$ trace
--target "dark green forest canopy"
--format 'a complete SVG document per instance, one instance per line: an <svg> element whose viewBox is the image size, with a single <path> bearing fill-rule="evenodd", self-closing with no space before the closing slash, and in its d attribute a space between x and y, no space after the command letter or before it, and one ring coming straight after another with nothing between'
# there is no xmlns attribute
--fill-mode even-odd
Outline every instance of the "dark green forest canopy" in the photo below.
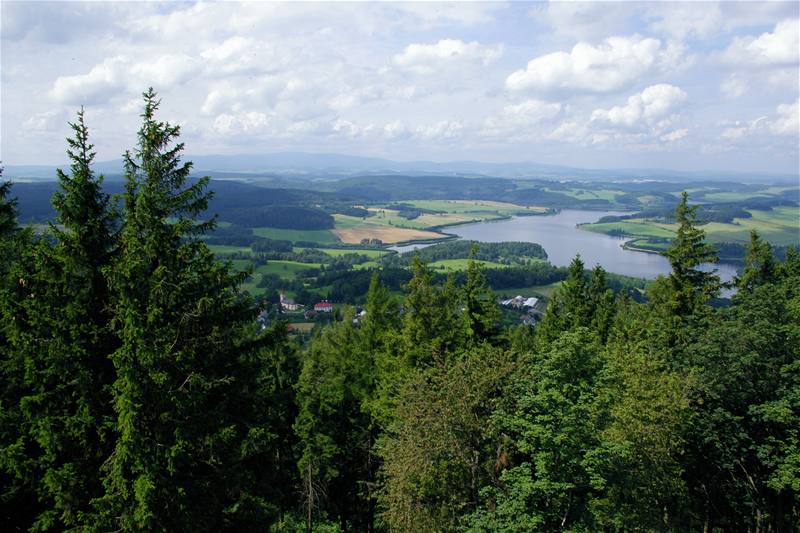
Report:
<svg viewBox="0 0 800 533"><path fill-rule="evenodd" d="M344 279L364 293L363 314L346 306L302 348L290 335L283 320L260 321L261 310L240 286L247 276L216 260L204 240L215 234L208 180L191 180L191 164L183 160L178 128L158 119L160 101L148 90L137 143L126 156L126 177L117 189L92 171L94 154L81 113L67 142L71 166L45 194L53 199L52 226L41 234L19 226L14 198L22 184L0 186L0 516L3 531L502 531L795 531L800 529L800 256L792 247L779 259L770 244L753 232L730 306L714 307L721 280L697 266L715 258L699 223L703 213L684 196L671 216L680 226L666 253L673 271L649 285L645 304L632 300L601 267L588 271L578 257L567 269L553 269L541 261L488 271L482 264L516 254L538 259L545 255L536 245L506 243L476 248L456 243L430 248L427 259L466 254L467 269L458 275L434 272L418 253L406 265L346 273L320 268L314 282L347 291ZM505 326L491 288L502 276L552 277L562 281L538 326ZM263 244L270 253L296 253L274 239ZM302 206L305 192L285 192ZM364 183L344 180L342 190ZM321 207L329 197L314 192Z"/></svg>

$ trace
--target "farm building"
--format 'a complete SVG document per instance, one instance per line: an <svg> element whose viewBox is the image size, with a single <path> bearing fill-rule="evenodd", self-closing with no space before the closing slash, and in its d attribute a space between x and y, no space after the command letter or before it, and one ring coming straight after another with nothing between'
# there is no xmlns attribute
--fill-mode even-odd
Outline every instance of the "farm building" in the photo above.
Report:
<svg viewBox="0 0 800 533"><path fill-rule="evenodd" d="M285 294L282 291L280 294L280 304L281 310L288 311L297 311L303 308L303 305L294 301L294 300L286 298Z"/></svg>
<svg viewBox="0 0 800 533"><path fill-rule="evenodd" d="M332 312L333 310L333 305L329 302L327 300L323 300L323 301L315 304L314 307L314 311L319 312Z"/></svg>
<svg viewBox="0 0 800 533"><path fill-rule="evenodd" d="M520 295L519 295L514 298L503 300L500 302L502 306L507 307L511 307L522 310L522 309L533 308L538 302L538 298L532 297L528 297L526 298Z"/></svg>

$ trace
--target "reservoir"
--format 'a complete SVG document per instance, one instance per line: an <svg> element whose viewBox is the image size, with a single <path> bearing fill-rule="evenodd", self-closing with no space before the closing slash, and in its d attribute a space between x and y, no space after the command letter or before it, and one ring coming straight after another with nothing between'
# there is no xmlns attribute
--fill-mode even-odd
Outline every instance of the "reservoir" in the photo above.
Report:
<svg viewBox="0 0 800 533"><path fill-rule="evenodd" d="M660 255L628 250L621 247L628 238L614 237L577 228L577 224L595 222L604 216L626 214L618 211L599 211L566 209L554 215L517 217L501 221L476 223L449 227L445 231L464 239L484 242L521 241L538 243L543 246L551 263L557 266L567 266L578 253L588 269L598 264L609 272L648 279L653 279L660 275L668 275L671 270L668 260ZM723 281L729 281L736 273L736 266L729 264L714 265ZM400 252L409 251L420 246L411 245L393 248Z"/></svg>

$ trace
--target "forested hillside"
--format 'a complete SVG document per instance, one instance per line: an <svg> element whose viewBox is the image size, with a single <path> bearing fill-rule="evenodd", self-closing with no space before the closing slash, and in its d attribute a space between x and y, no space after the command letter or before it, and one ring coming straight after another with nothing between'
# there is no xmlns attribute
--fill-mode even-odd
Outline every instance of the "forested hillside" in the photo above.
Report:
<svg viewBox="0 0 800 533"><path fill-rule="evenodd" d="M800 527L800 254L791 247L782 261L754 231L730 306L710 306L722 288L718 277L697 267L717 259L684 192L674 214L675 238L665 250L673 271L649 286L644 304L613 290L602 267L590 270L576 257L538 326L504 327L481 260L503 261L508 253L544 258L541 247L503 244L484 250L455 250L469 259L463 275L437 276L420 255L414 257L401 291L389 291L379 269L371 274L364 315L348 310L301 349L280 320L263 329L255 322L260 309L240 285L248 277L217 261L204 239L215 230L214 220L203 222L211 198L207 180L188 181L192 163L181 160L180 128L160 121L157 95L147 91L137 145L126 154L123 199L114 203L91 168L95 156L81 112L67 145L72 167L62 173L52 202L57 220L41 233L18 223L12 184L0 185L0 519L4 531L411 531L797 531Z"/></svg>

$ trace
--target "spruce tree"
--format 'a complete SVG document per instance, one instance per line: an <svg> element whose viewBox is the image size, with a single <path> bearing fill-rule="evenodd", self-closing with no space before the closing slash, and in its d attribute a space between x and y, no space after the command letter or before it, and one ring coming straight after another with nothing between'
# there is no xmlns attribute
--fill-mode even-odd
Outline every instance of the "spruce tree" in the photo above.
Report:
<svg viewBox="0 0 800 533"><path fill-rule="evenodd" d="M609 288L605 270L600 265L596 265L591 274L587 289L588 302L591 309L591 314L590 327L599 335L601 342L605 342L607 338L612 325L616 309L614 292Z"/></svg>
<svg viewBox="0 0 800 533"><path fill-rule="evenodd" d="M698 268L701 264L718 262L718 258L712 246L705 242L705 232L700 228L696 212L698 207L688 205L688 194L684 191L675 212L675 218L678 226L675 240L665 253L673 269L667 279L671 295L669 305L672 314L681 317L690 315L703 304L718 294L720 286L719 277L713 272L704 271Z"/></svg>
<svg viewBox="0 0 800 533"><path fill-rule="evenodd" d="M567 277L555 293L549 303L544 317L536 332L537 343L541 349L546 349L548 344L558 338L561 333L575 328L588 326L592 317L592 310L584 264L578 254L570 263Z"/></svg>
<svg viewBox="0 0 800 533"><path fill-rule="evenodd" d="M482 265L475 259L477 252L477 244L473 243L468 264L465 283L461 290L462 294L464 329L469 342L473 342L490 340L499 333L500 312L491 289L488 284Z"/></svg>
<svg viewBox="0 0 800 533"><path fill-rule="evenodd" d="M751 293L759 286L776 280L777 274L777 266L773 255L773 251L771 245L760 237L756 230L752 230L744 262L745 264L741 276L736 279L736 285L739 290Z"/></svg>
<svg viewBox="0 0 800 533"><path fill-rule="evenodd" d="M94 176L91 167L94 156L81 110L72 128L75 137L68 139L71 175L58 171L60 190L53 198L59 226L51 225L51 233L35 241L23 232L17 244L19 253L13 278L17 278L15 290L7 295L11 317L6 330L11 354L8 379L16 389L17 432L13 447L18 474L36 495L41 507L37 517L25 526L41 530L67 530L83 528L91 522L91 500L103 494L97 472L110 453L114 439L109 385L113 382L113 368L108 357L118 344L110 330L109 298L103 270L110 265L113 251L115 222L108 198L100 189L102 179Z"/></svg>
<svg viewBox="0 0 800 533"><path fill-rule="evenodd" d="M13 233L17 226L16 221L17 213L16 206L17 202L15 198L10 198L11 182L5 181L0 181L0 239L5 240ZM2 178L3 168L4 167L0 166L0 179Z"/></svg>
<svg viewBox="0 0 800 533"><path fill-rule="evenodd" d="M343 320L326 329L311 345L304 358L303 366L297 386L299 411L294 427L303 444L302 455L298 463L299 474L303 479L303 497L309 527L320 518L322 509L337 518L343 531L352 526L361 532L372 528L370 510L374 508L370 492L364 489L374 482L374 471L371 467L373 432L373 423L364 406L371 393L374 380L371 354L361 348L358 329L354 326L352 309L344 313Z"/></svg>
<svg viewBox="0 0 800 533"><path fill-rule="evenodd" d="M97 473L113 447L113 411L111 407L110 387L114 380L114 370L109 357L119 344L111 329L109 293L104 271L111 265L116 245L117 220L108 195L101 191L102 177L95 176L91 168L95 154L89 139L82 109L75 123L70 124L75 137L67 139L71 174L57 171L60 189L53 197L58 226L51 224L55 245L50 247L43 238L37 245L36 263L31 276L31 297L20 304L28 318L27 331L21 331L18 345L26 361L26 395L21 402L28 432L40 450L36 460L39 498L49 509L40 516L37 527L62 529L79 528L91 523L91 500L103 494Z"/></svg>
<svg viewBox="0 0 800 533"><path fill-rule="evenodd" d="M4 531L27 531L44 509L36 494L32 465L26 454L32 443L23 432L24 418L19 401L26 393L24 360L12 344L20 323L25 324L19 308L19 303L29 296L26 287L33 259L32 242L33 235L31 229L19 230L17 219L16 199L10 197L11 182L3 182L0 186L0 321L0 381L3 385L0 389L0 529Z"/></svg>
<svg viewBox="0 0 800 533"><path fill-rule="evenodd" d="M220 264L199 237L214 227L214 221L195 222L208 204L207 177L187 185L192 164L181 162L182 143L176 143L180 128L155 119L160 103L152 89L144 93L144 111L136 151L125 155L126 193L120 255L111 277L121 346L112 357L118 377L114 385L114 402L120 435L106 469L106 495L99 504L104 516L103 528L148 531L209 531L264 526L276 510L262 496L276 457L269 452L275 438L265 424L269 399L258 385L265 366L259 346L260 340L253 337L256 309L237 289L243 276L230 274L226 265Z"/></svg>
<svg viewBox="0 0 800 533"><path fill-rule="evenodd" d="M587 325L588 320L591 314L590 303L588 299L588 289L585 271L585 265L578 254L571 262L568 269L568 277L563 283L560 289L562 294L564 305L564 311L568 322L572 327L583 326Z"/></svg>
<svg viewBox="0 0 800 533"><path fill-rule="evenodd" d="M398 307L385 285L381 282L377 272L374 272L371 278L367 296L366 309L366 316L363 323L367 338L371 347L373 347L380 342L380 337L393 326L398 314Z"/></svg>
<svg viewBox="0 0 800 533"><path fill-rule="evenodd" d="M405 345L404 352L408 367L428 366L435 358L443 355L454 348L454 343L458 341L462 330L457 324L456 308L458 304L459 295L452 278L448 280L444 287L438 286L434 283L434 275L430 268L416 255L411 263L412 277L408 284L404 308L403 338Z"/></svg>

